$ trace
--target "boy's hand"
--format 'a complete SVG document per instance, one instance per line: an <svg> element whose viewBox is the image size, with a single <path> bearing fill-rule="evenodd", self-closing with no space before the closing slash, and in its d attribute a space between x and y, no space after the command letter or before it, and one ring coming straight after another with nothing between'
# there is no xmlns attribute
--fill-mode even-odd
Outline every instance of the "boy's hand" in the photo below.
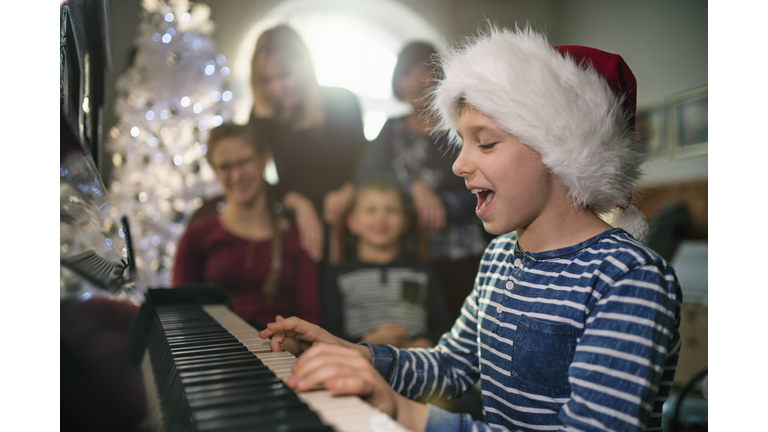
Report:
<svg viewBox="0 0 768 432"><path fill-rule="evenodd" d="M322 223L316 212L312 203L305 197L295 192L291 191L286 194L283 200L284 207L294 212L296 225L299 233L300 241L303 250L315 261L321 261L322 255L324 236Z"/></svg>
<svg viewBox="0 0 768 432"><path fill-rule="evenodd" d="M285 382L289 387L306 392L321 383L327 390L350 395L357 395L410 430L423 430L426 424L428 410L426 405L409 400L395 392L361 352L336 345L317 344L303 354L292 368L293 375Z"/></svg>
<svg viewBox="0 0 768 432"><path fill-rule="evenodd" d="M302 391L307 391L321 383L326 389L341 393L359 396L375 407L394 418L397 414L395 398L395 392L362 354L358 351L336 345L319 344L306 351L298 360L292 369L293 375L285 382L289 387Z"/></svg>
<svg viewBox="0 0 768 432"><path fill-rule="evenodd" d="M314 343L324 343L338 345L355 349L361 352L365 351L370 359L370 349L364 346L358 346L334 336L325 330L315 325L296 317L292 317L285 319L278 315L275 322L267 324L267 328L258 333L262 339L271 338L270 347L273 352L288 351L297 356L311 347Z"/></svg>
<svg viewBox="0 0 768 432"><path fill-rule="evenodd" d="M364 342L367 342L375 344L386 344L394 346L398 348L402 347L405 343L407 334L407 326L400 324L383 324L378 327L372 332L365 335L360 339Z"/></svg>
<svg viewBox="0 0 768 432"><path fill-rule="evenodd" d="M350 183L346 183L341 188L327 193L324 198L324 219L329 225L334 226L340 221L346 212L352 200L354 192L354 186Z"/></svg>

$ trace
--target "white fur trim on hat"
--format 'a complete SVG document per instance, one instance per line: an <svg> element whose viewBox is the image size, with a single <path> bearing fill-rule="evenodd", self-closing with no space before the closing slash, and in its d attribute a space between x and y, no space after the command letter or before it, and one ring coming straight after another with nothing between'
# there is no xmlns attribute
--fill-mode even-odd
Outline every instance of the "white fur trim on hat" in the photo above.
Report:
<svg viewBox="0 0 768 432"><path fill-rule="evenodd" d="M629 208L633 189L641 174L642 153L637 134L627 122L621 99L615 95L603 77L593 69L579 64L550 46L545 37L528 28L511 30L491 27L484 34L469 39L440 57L441 77L431 95L432 114L437 118L436 130L445 130L454 143L460 142L457 132L458 103L462 98L471 106L492 118L502 129L538 152L543 162L568 190L576 205L588 208L597 214L609 213L614 205Z"/></svg>

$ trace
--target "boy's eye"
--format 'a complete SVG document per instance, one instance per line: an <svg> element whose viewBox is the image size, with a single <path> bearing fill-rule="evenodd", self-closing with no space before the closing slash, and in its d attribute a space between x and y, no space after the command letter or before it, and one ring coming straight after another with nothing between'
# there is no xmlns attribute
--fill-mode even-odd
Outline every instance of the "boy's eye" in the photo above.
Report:
<svg viewBox="0 0 768 432"><path fill-rule="evenodd" d="M487 144L481 144L477 146L482 150L487 150L492 148L498 143L491 143Z"/></svg>

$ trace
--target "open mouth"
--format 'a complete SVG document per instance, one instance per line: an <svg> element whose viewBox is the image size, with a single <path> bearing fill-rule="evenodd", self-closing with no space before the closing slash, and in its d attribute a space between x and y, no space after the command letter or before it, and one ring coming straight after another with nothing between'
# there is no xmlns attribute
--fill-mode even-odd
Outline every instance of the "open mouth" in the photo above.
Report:
<svg viewBox="0 0 768 432"><path fill-rule="evenodd" d="M480 211L486 208L493 200L495 196L495 192L489 189L481 189L477 188L470 191L477 196L478 200L476 208L476 211Z"/></svg>

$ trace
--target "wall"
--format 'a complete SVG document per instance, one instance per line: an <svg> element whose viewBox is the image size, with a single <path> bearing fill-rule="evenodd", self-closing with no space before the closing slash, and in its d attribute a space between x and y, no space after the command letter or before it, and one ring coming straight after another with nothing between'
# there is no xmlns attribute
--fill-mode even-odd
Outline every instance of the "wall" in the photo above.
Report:
<svg viewBox="0 0 768 432"><path fill-rule="evenodd" d="M707 84L707 3L702 0L682 0L671 2L660 0L645 0L641 2L601 0L398 0L420 14L449 42L482 28L487 17L504 26L514 26L516 22L530 22L538 29L545 31L553 44L582 44L621 54L634 71L639 83L638 102L640 106L661 101L672 94ZM212 11L211 16L216 26L213 36L220 50L230 61L234 61L243 35L280 0L206 0ZM112 106L115 96L114 84L117 77L127 68L140 10L140 0L114 0L109 3L113 62L113 70L108 74L104 127L108 131L115 122ZM648 184L663 183L707 177L707 155L648 164ZM102 174L108 179L108 169Z"/></svg>

